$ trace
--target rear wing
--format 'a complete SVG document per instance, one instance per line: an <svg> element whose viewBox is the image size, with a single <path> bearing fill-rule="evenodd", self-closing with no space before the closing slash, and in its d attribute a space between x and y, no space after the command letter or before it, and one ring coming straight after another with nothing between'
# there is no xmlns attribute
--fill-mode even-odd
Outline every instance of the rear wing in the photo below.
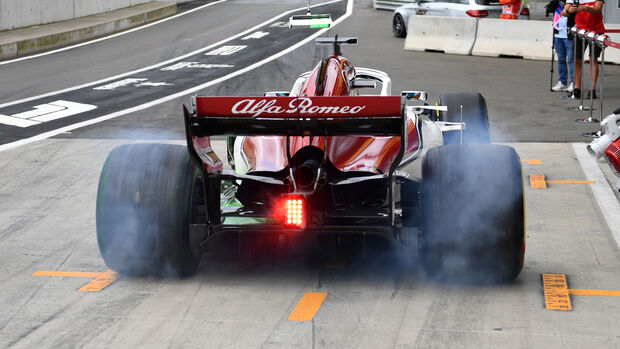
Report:
<svg viewBox="0 0 620 349"><path fill-rule="evenodd" d="M342 97L194 97L191 109L184 106L184 114L188 151L196 163L207 173L220 173L223 168L223 163L212 150L210 137L215 135L266 136L332 136L341 135L396 136L402 140L400 150L390 169L390 177L402 159L406 146L407 136L406 117L404 111L404 103L399 96L344 96Z"/></svg>
<svg viewBox="0 0 620 349"><path fill-rule="evenodd" d="M212 150L209 136L218 135L278 135L287 136L287 149L290 136L374 135L385 136L396 136L400 138L400 148L386 175L389 177L390 219L392 226L395 221L395 180L394 173L401 162L407 146L407 135L406 118L404 110L405 100L398 96L345 96L341 97L196 97L191 111L184 106L186 132L189 154L203 172L207 185L217 187L221 178L225 173L222 162ZM219 202L211 202L211 206L218 207ZM239 177L235 174L230 174L234 179ZM286 151L290 162L292 156Z"/></svg>
<svg viewBox="0 0 620 349"><path fill-rule="evenodd" d="M400 96L377 96L345 97L196 97L193 112L186 111L186 126L194 137L204 137L216 135L262 135L307 136L359 135L390 136L401 136L405 127L405 119Z"/></svg>

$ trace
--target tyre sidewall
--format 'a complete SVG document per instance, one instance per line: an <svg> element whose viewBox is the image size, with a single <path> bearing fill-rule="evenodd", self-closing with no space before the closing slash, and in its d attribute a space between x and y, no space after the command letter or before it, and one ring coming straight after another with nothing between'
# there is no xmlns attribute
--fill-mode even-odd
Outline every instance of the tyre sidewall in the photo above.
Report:
<svg viewBox="0 0 620 349"><path fill-rule="evenodd" d="M437 104L448 107L448 111L439 113L439 120L449 122L461 122L461 105L463 109L462 121L465 122L467 128L463 133L463 144L490 144L489 124L487 106L484 98L479 92L460 92L447 94L440 96ZM461 144L461 134L457 131L444 132L444 144Z"/></svg>
<svg viewBox="0 0 620 349"><path fill-rule="evenodd" d="M98 190L97 209L97 235L100 251L106 264L112 269L128 275L139 276L150 274L169 276L182 276L194 272L199 256L191 252L189 244L189 223L192 187L199 172L190 159L185 148L181 146L162 144L133 144L117 147L111 152L103 167Z"/></svg>
<svg viewBox="0 0 620 349"><path fill-rule="evenodd" d="M422 201L424 218L420 251L425 269L431 278L441 280L453 280L476 283L495 283L512 281L518 276L523 264L524 238L524 219L523 192L520 161L514 149L497 145L451 145L430 149L423 163Z"/></svg>

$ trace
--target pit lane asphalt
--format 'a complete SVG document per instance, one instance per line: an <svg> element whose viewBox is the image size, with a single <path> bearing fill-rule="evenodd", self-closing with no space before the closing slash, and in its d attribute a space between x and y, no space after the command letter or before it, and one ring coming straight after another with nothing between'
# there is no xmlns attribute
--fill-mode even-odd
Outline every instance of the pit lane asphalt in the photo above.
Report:
<svg viewBox="0 0 620 349"><path fill-rule="evenodd" d="M525 180L528 244L524 269L514 286L470 287L431 284L415 266L397 267L381 261L353 262L341 269L330 269L315 261L292 257L274 264L249 265L203 258L198 275L185 280L121 279L96 294L77 292L88 280L77 278L33 277L35 270L105 272L96 244L94 210L99 171L109 151L116 145L152 139L178 142L183 139L180 105L189 99L181 98L161 105L32 144L0 153L0 347L302 347L382 348L387 347L617 347L619 343L620 297L572 296L573 312L546 311L540 277L543 272L567 273L570 288L620 290L618 249L587 185L550 183L548 190L533 190ZM511 142L523 159L541 159L541 165L524 164L524 175L544 174L551 179L582 180L586 179L569 142L584 140L577 135L589 126L572 124L576 114L564 110L565 103L548 91L548 63L505 59L494 59L402 52L402 41L390 36L389 13L372 11L369 2L356 2L355 14L332 32L360 37L360 46L342 48L356 65L386 70L393 78L395 92L404 89L427 89L435 97L444 92L476 89L486 95L491 117L493 141ZM232 3L191 17L163 30L145 31L135 37L79 49L80 55L64 54L0 69L0 73L13 77L12 84L2 86L0 98L5 102L87 82L159 62L151 54L138 52L141 62L126 50L134 43L156 42L161 54L175 50L190 51L223 39L220 30L232 35L297 5ZM200 92L206 95L245 95L290 88L292 81L329 51L307 45L258 69ZM328 292L328 296L312 322L294 322L286 320L305 292ZM618 96L618 87L611 82L619 67L607 69L609 95ZM61 74L68 59L81 74ZM128 67L114 67L115 54ZM211 28L213 22L221 24L222 28ZM184 50L183 42L193 48Z"/></svg>

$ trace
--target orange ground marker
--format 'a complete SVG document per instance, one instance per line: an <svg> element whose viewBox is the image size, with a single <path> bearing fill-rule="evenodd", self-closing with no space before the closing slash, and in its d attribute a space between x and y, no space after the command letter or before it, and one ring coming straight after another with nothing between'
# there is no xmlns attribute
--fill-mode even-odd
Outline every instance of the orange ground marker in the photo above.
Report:
<svg viewBox="0 0 620 349"><path fill-rule="evenodd" d="M588 184L595 183L595 181L583 181L561 180L546 180L544 175L530 175L530 183L532 188L535 189L543 189L547 188L547 183L558 183L579 184Z"/></svg>
<svg viewBox="0 0 620 349"><path fill-rule="evenodd" d="M620 291L614 290L575 289L568 289L565 274L549 274L543 273L543 283L545 298L546 308L554 310L572 310L572 307L569 295L607 296L620 297Z"/></svg>
<svg viewBox="0 0 620 349"><path fill-rule="evenodd" d="M539 159L521 159L522 162L526 162L530 165L541 165L542 163L543 162Z"/></svg>
<svg viewBox="0 0 620 349"><path fill-rule="evenodd" d="M620 297L620 291L608 290L600 290L580 289L568 289L568 293L572 295L581 295L602 296L613 296Z"/></svg>
<svg viewBox="0 0 620 349"><path fill-rule="evenodd" d="M550 183L563 183L582 184L586 184L595 183L595 181L577 181L559 180L548 180L545 182Z"/></svg>
<svg viewBox="0 0 620 349"><path fill-rule="evenodd" d="M100 274L98 277L81 288L77 291L86 292L97 292L101 290L111 284L119 278L119 275L113 271L109 270Z"/></svg>
<svg viewBox="0 0 620 349"><path fill-rule="evenodd" d="M545 179L544 175L530 175L530 183L532 188L535 189L542 189L547 188Z"/></svg>
<svg viewBox="0 0 620 349"><path fill-rule="evenodd" d="M326 293L319 293L307 292L302 298L297 306L290 315L288 319L290 321L312 321L312 320L326 298L328 294Z"/></svg>
<svg viewBox="0 0 620 349"><path fill-rule="evenodd" d="M572 310L572 307L568 291L566 278L564 274L549 274L545 273L542 275L546 307L547 309L568 311Z"/></svg>
<svg viewBox="0 0 620 349"><path fill-rule="evenodd" d="M108 286L119 278L119 275L115 272L109 270L103 273L87 272L76 272L54 271L38 271L32 274L32 276L64 277L92 278L96 278L78 290L84 292L97 292Z"/></svg>
<svg viewBox="0 0 620 349"><path fill-rule="evenodd" d="M52 271L38 271L34 273L33 272L32 276L41 276L64 277L75 277L90 278L94 278L98 277L103 273L85 272L74 272Z"/></svg>

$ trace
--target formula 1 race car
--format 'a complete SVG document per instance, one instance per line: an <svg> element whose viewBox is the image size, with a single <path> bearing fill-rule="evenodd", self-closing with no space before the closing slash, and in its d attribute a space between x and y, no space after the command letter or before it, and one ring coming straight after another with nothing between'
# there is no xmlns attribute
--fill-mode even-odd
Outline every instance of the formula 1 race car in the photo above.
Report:
<svg viewBox="0 0 620 349"><path fill-rule="evenodd" d="M107 267L128 275L164 274L189 275L195 272L202 255L212 240L225 235L239 237L238 244L253 236L267 237L276 247L282 238L316 240L319 247L330 248L343 241L388 242L393 246L414 245L427 275L433 279L457 280L466 276L475 281L509 282L517 277L523 265L525 248L523 187L520 158L512 147L490 144L488 116L484 98L477 92L443 94L435 106L423 104L428 95L422 91L405 91L399 96L391 96L391 79L382 71L356 67L341 54L340 45L358 43L356 38L331 38L318 38L317 43L333 45L333 54L321 60L312 71L301 74L289 92L269 92L260 97L193 97L191 107L183 106L188 147L166 144L132 144L119 146L110 153L102 169L97 198L97 234L100 250ZM227 161L231 169L213 152L211 136L229 135ZM404 170L417 160L421 161L421 179ZM375 95L360 95L360 91L376 91Z"/></svg>

